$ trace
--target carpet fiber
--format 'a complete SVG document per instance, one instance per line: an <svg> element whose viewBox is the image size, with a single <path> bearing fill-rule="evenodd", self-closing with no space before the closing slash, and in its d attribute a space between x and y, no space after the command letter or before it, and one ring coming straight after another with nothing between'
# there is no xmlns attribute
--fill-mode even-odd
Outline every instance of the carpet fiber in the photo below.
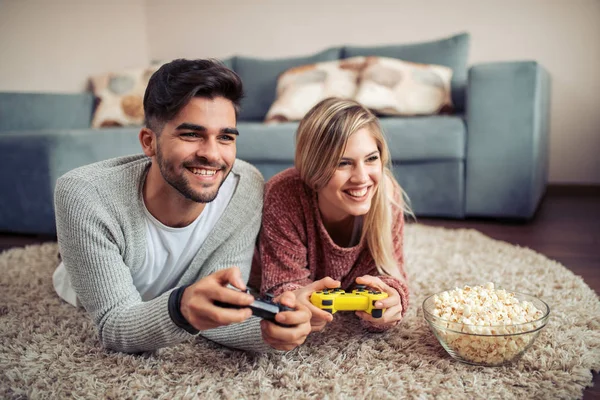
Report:
<svg viewBox="0 0 600 400"><path fill-rule="evenodd" d="M211 398L318 399L479 398L483 399L580 398L584 387L592 384L591 370L600 370L600 302L595 293L578 277L559 264L530 250L491 239L474 230L449 230L409 224L406 230L406 260L411 282L411 306L403 323L385 334L368 334L361 329L352 313L339 313L325 331L311 335L303 347L284 354L255 355L227 349L201 339L142 355L130 355L104 351L99 345L93 326L84 312L60 301L52 289L51 276L56 264L57 245L52 243L8 250L0 255L0 398ZM505 288L541 297L552 307L549 323L525 356L513 366L492 368L470 366L452 360L440 346L422 317L421 303L428 294L458 286L479 284L491 281Z"/></svg>

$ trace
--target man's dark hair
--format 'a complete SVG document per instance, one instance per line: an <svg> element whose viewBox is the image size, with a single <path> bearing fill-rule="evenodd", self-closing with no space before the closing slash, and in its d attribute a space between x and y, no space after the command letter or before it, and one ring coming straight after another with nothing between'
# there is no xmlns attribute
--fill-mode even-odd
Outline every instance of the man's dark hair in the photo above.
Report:
<svg viewBox="0 0 600 400"><path fill-rule="evenodd" d="M210 59L204 60L196 60L176 59L160 67L150 78L145 92L144 99L145 126L152 130L158 135L162 130L167 122L173 119L187 104L193 97L202 97L212 99L216 97L224 97L232 102L237 116L243 92L242 82L239 76L219 61Z"/></svg>

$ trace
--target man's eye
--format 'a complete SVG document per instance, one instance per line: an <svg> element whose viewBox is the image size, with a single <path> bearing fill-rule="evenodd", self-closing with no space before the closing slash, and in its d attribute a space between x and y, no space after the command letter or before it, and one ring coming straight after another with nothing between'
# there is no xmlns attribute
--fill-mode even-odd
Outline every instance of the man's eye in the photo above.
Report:
<svg viewBox="0 0 600 400"><path fill-rule="evenodd" d="M186 133L182 133L181 136L188 137L198 137L198 134L195 132L184 132Z"/></svg>
<svg viewBox="0 0 600 400"><path fill-rule="evenodd" d="M235 139L234 135L223 135L219 137L220 140L227 141L234 141Z"/></svg>

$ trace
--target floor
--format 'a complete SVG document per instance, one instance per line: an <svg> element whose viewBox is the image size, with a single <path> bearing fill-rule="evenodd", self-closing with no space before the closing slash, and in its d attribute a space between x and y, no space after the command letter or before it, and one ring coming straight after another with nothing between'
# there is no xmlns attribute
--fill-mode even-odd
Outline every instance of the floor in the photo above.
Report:
<svg viewBox="0 0 600 400"><path fill-rule="evenodd" d="M561 263L576 274L582 276L585 282L600 295L600 188L580 188L550 187L534 219L528 222L485 220L469 220L463 221L419 218L418 222L428 225L450 228L470 228L475 229L491 237L521 246L530 248ZM13 247L55 240L55 237L0 234L0 251ZM584 393L584 399L600 399L600 376L594 373L594 387L587 389Z"/></svg>
<svg viewBox="0 0 600 400"><path fill-rule="evenodd" d="M581 276L588 285L600 296L600 189L575 191L558 187L549 189L533 220L527 223L486 220L470 220L462 221L431 219L418 219L421 224L451 228L470 228L475 229L493 238L532 249L559 262L576 274ZM594 374L594 387L584 390L584 400L600 399L600 374Z"/></svg>

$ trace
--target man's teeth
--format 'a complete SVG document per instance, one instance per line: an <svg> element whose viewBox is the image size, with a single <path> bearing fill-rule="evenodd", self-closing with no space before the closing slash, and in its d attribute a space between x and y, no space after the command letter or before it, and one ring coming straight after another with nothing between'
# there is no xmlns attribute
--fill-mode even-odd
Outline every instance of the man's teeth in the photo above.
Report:
<svg viewBox="0 0 600 400"><path fill-rule="evenodd" d="M367 194L368 188L363 188L365 189L357 190L347 190L347 193L352 196L355 197L362 197Z"/></svg>
<svg viewBox="0 0 600 400"><path fill-rule="evenodd" d="M212 170L197 168L190 168L190 169L194 174L207 176L211 176L215 175L217 171L216 170Z"/></svg>

